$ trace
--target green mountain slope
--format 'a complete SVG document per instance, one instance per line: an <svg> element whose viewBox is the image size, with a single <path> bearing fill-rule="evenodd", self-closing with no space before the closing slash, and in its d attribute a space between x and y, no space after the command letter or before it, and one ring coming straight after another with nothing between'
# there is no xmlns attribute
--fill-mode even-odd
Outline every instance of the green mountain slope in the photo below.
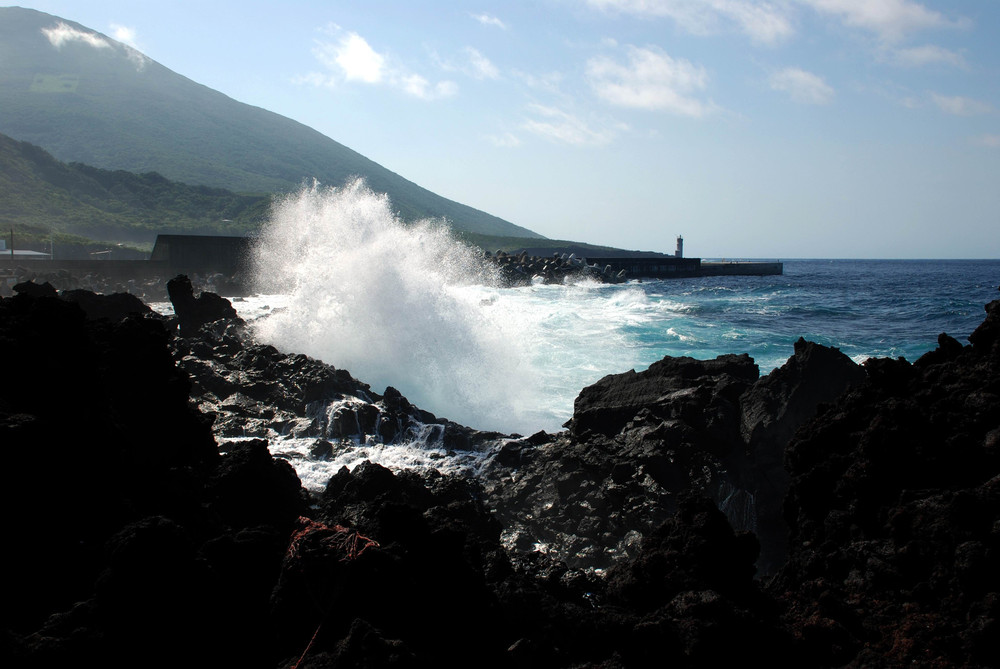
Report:
<svg viewBox="0 0 1000 669"><path fill-rule="evenodd" d="M0 9L0 133L43 147L60 160L137 173L157 172L168 179L244 192L269 193L293 190L314 177L324 184L339 185L352 176L363 176L372 189L387 193L404 221L428 217L446 217L455 229L479 234L539 238L538 234L486 213L436 195L308 127L280 115L239 102L177 74L123 44L73 22L33 10L9 7ZM45 33L63 24L89 38L61 41Z"/></svg>
<svg viewBox="0 0 1000 669"><path fill-rule="evenodd" d="M58 161L42 149L26 142L19 142L0 133L0 230L18 228L20 237L25 232L46 237L54 231L99 240L150 244L158 233L193 234L243 234L256 228L267 215L271 198L266 195L239 195L227 190L173 182L154 172L139 175L119 170L103 170L77 163L68 164Z"/></svg>

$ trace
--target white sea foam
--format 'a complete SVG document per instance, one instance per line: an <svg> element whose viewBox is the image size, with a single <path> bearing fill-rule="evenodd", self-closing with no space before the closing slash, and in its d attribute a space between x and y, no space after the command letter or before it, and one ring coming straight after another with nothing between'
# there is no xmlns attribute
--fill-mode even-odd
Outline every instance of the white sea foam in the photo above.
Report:
<svg viewBox="0 0 1000 669"><path fill-rule="evenodd" d="M498 288L472 252L453 243L435 223L405 227L392 215L389 201L356 183L340 189L308 188L281 202L265 230L257 265L265 292L233 303L239 314L254 323L261 337L288 353L304 352L348 371L381 393L387 384L396 387L420 408L474 427L529 434L538 430L556 431L572 415L573 401L582 388L608 374L644 369L665 355L711 358L726 353L750 352L764 374L785 363L798 336L838 347L858 363L870 356L916 358L934 345L934 340L924 338L929 324L898 318L891 309L871 313L865 293L854 290L856 262L832 275L827 263L794 263L785 277L652 281L612 286L593 283ZM385 464L412 462L443 468L462 465L463 454L441 456L439 445L413 442L382 447L359 441L353 446L342 442L333 459L310 464L302 449L278 434L272 446L317 469L317 482L333 467L352 464L363 453ZM954 314L934 324L932 332L969 333L978 323L981 301L958 312L952 305L954 295L930 293L928 311ZM887 272L908 272L908 265L881 262L868 271L875 279ZM991 286L986 277L996 275L994 261L976 269L976 285ZM919 265L919 275L941 269L937 263ZM169 304L153 306L168 312Z"/></svg>
<svg viewBox="0 0 1000 669"><path fill-rule="evenodd" d="M444 225L430 221L406 226L393 214L388 197L373 193L359 180L336 189L315 185L279 201L255 251L254 263L261 290L286 294L285 307L256 322L257 336L283 350L302 352L348 371L380 392L393 385L419 407L475 428L514 430L527 423L520 419L538 406L541 387L530 375L530 343L538 338L532 321L498 302L484 304L485 286L496 285L490 268L473 249L453 240Z"/></svg>
<svg viewBox="0 0 1000 669"><path fill-rule="evenodd" d="M445 449L438 439L426 441L419 438L387 444L370 439L351 438L333 442L333 455L328 458L318 458L309 453L317 440L310 438L285 437L273 436L269 440L269 450L272 455L289 460L306 490L322 492L331 477L344 466L351 470L364 461L369 461L397 471L404 469L427 470L475 476L489 460L491 453L472 451L458 451Z"/></svg>
<svg viewBox="0 0 1000 669"><path fill-rule="evenodd" d="M476 428L529 434L540 429L555 431L572 415L572 402L581 389L605 375L644 367L663 354L650 354L648 343L637 343L633 330L675 317L682 304L674 300L666 310L638 285L611 286L589 281L567 285L534 284L517 288L499 288L489 264L482 263L478 252L454 241L440 223L401 224L386 196L373 193L360 181L339 188L307 187L277 204L255 252L254 262L260 290L269 294L236 305L240 312L254 315L257 336L282 350L305 353L348 371L380 393L391 384L422 409Z"/></svg>

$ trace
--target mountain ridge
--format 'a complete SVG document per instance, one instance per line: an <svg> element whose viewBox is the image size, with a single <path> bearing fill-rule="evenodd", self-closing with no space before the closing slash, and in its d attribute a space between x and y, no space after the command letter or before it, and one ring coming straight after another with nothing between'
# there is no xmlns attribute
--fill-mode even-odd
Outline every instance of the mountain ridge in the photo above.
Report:
<svg viewBox="0 0 1000 669"><path fill-rule="evenodd" d="M539 234L469 206L438 196L308 126L270 111L238 101L172 71L122 43L75 22L31 9L0 7L0 132L41 147L59 160L136 173L158 172L171 181L221 188L243 193L274 193L290 191L313 179L335 187L360 175L374 191L387 193L397 214L406 222L426 218L444 218L457 230L480 234L545 239Z"/></svg>
<svg viewBox="0 0 1000 669"><path fill-rule="evenodd" d="M40 234L56 232L78 235L94 240L151 244L158 233L243 235L255 230L266 217L272 199L267 195L238 194L222 189L172 182L156 172L137 174L121 170L105 170L79 163L63 163L37 145L16 140L0 133L0 191L6 195L0 202L0 227L17 227L22 231L38 230Z"/></svg>

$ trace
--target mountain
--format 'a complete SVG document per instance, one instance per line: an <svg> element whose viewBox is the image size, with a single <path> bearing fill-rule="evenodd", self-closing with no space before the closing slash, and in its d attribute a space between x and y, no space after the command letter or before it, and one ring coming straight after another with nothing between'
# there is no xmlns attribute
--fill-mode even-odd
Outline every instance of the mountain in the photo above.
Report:
<svg viewBox="0 0 1000 669"><path fill-rule="evenodd" d="M256 228L267 215L271 197L265 195L239 194L223 189L172 182L156 172L135 174L121 170L104 170L77 163L67 164L57 160L41 148L0 134L0 206L0 230L18 227L20 236L35 230L45 239L54 231L93 239L150 244L158 233L193 234L243 234Z"/></svg>
<svg viewBox="0 0 1000 669"><path fill-rule="evenodd" d="M0 132L43 148L59 160L136 173L157 172L167 179L248 193L268 193L292 191L311 179L337 186L353 176L363 176L373 190L387 193L403 220L444 216L456 230L488 235L542 238L539 234L463 204L436 195L312 129L291 119L232 99L169 70L130 47L79 24L31 9L0 7Z"/></svg>

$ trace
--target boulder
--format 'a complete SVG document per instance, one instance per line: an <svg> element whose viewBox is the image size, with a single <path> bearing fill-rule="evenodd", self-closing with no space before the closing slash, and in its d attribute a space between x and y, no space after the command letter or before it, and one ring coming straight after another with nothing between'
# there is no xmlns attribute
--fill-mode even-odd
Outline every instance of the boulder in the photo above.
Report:
<svg viewBox="0 0 1000 669"><path fill-rule="evenodd" d="M190 279L185 275L179 275L169 281L167 285L168 295L173 306L178 323L181 336L188 337L194 336L203 325L224 319L229 320L239 320L238 314L229 301L214 293L208 292L202 292L196 299Z"/></svg>
<svg viewBox="0 0 1000 669"><path fill-rule="evenodd" d="M108 295L103 295L80 289L62 291L61 298L79 305L90 320L107 319L113 321L119 321L130 315L144 316L154 313L152 309L135 296L128 293L116 293Z"/></svg>
<svg viewBox="0 0 1000 669"><path fill-rule="evenodd" d="M13 285L12 291L18 295L23 295L35 298L54 298L58 297L58 293L49 281L39 284L32 281L26 281Z"/></svg>
<svg viewBox="0 0 1000 669"><path fill-rule="evenodd" d="M749 384L755 382L759 376L759 368L747 354L718 356L715 360L701 361L686 357L667 357L653 364L644 372L629 371L623 374L609 375L581 391L574 403L573 418L566 424L573 436L580 437L592 432L608 436L619 432L643 410L660 419L683 419L695 425L704 426L725 418L703 412L711 405L723 412L721 404L732 404Z"/></svg>

